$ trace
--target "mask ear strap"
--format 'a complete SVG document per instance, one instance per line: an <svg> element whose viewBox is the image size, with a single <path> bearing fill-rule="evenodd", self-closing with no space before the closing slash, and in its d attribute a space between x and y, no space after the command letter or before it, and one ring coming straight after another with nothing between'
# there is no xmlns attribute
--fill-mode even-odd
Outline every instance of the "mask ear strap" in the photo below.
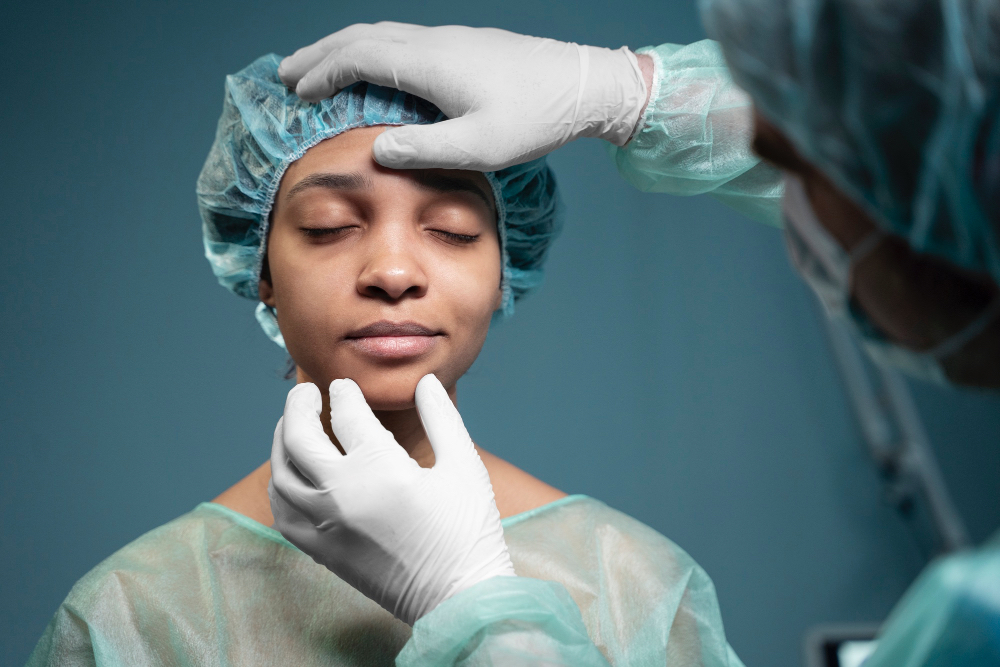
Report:
<svg viewBox="0 0 1000 667"><path fill-rule="evenodd" d="M880 228L876 227L858 243L854 246L849 255L849 267L848 287L853 288L853 270L856 265L875 250L886 236L888 236L887 232Z"/></svg>
<svg viewBox="0 0 1000 667"><path fill-rule="evenodd" d="M949 357L957 352L986 329L1000 313L1000 295L997 295L987 307L971 322L965 327L930 350L925 353L936 359L941 360Z"/></svg>

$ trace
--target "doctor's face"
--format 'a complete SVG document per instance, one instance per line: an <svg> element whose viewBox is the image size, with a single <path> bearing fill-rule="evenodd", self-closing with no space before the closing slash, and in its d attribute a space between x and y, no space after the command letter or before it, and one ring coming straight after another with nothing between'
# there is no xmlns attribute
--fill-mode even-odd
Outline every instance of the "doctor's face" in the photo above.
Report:
<svg viewBox="0 0 1000 667"><path fill-rule="evenodd" d="M287 349L303 374L326 394L332 379L349 378L357 382L373 410L397 410L413 407L416 383L427 373L434 373L449 391L474 362L486 338L491 317L501 302L501 261L492 191L482 173L457 170L387 170L372 159L372 143L385 127L356 128L320 143L289 167L276 195L267 250L270 278L260 280L261 301L275 308Z"/></svg>

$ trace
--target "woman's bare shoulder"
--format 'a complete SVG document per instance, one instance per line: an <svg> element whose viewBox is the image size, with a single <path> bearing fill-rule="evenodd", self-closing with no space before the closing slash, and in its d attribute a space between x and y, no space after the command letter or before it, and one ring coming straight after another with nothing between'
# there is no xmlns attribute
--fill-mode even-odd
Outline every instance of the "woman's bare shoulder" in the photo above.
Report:
<svg viewBox="0 0 1000 667"><path fill-rule="evenodd" d="M477 446L477 449L490 477L501 518L506 518L547 504L566 496L567 494L536 478L523 470Z"/></svg>
<svg viewBox="0 0 1000 667"><path fill-rule="evenodd" d="M477 446L481 458L490 476L501 518L512 516L541 506L562 498L567 494L549 485L510 463ZM266 489L270 478L270 463L266 462L212 501L229 508L267 526L272 526L274 522Z"/></svg>
<svg viewBox="0 0 1000 667"><path fill-rule="evenodd" d="M242 514L266 526L272 526L274 521L267 492L267 488L271 475L270 462L268 460L244 478L215 498L212 502L222 505Z"/></svg>

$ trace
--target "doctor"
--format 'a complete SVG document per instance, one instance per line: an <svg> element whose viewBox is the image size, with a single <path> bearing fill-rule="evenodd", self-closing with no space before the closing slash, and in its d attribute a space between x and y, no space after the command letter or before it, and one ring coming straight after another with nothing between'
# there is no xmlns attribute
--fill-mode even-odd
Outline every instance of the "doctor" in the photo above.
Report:
<svg viewBox="0 0 1000 667"><path fill-rule="evenodd" d="M612 50L483 29L448 26L431 28L395 23L350 26L284 60L278 73L304 99L314 102L358 80L396 87L433 102L451 119L435 125L400 127L382 133L373 146L375 160L387 167L493 170L532 159L580 137L605 138L622 175L641 190L688 194L709 193L757 220L783 225L792 261L832 316L848 321L874 359L935 382L1000 389L1000 5L983 0L802 0L701 0L705 28L718 42ZM904 597L884 627L879 648L866 665L1000 665L1000 539L986 546L933 563ZM286 502L272 492L272 504Z"/></svg>

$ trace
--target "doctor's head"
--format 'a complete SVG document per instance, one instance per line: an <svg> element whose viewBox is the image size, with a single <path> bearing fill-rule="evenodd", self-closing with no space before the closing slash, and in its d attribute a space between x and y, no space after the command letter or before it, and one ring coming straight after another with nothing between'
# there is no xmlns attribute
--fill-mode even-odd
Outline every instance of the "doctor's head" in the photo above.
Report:
<svg viewBox="0 0 1000 667"><path fill-rule="evenodd" d="M785 172L786 235L794 263L832 314L844 316L874 359L942 384L1000 387L1000 242L1000 4L993 1L944 2L933 0L699 0L707 33L720 43L735 82L752 97L757 114L754 149Z"/></svg>
<svg viewBox="0 0 1000 667"><path fill-rule="evenodd" d="M331 380L348 376L357 382L374 409L389 410L411 408L417 380L433 372L448 389L469 369L481 349L492 321L512 315L515 302L540 284L548 246L560 229L561 213L553 175L542 159L487 174L460 170L389 170L372 159L372 143L388 125L436 123L445 119L434 105L402 92L360 82L315 105L304 102L282 84L276 72L280 57L269 55L227 78L225 102L212 149L197 183L206 255L220 283L235 293L257 301L256 317L267 335L291 354L301 381L315 382L325 394Z"/></svg>

